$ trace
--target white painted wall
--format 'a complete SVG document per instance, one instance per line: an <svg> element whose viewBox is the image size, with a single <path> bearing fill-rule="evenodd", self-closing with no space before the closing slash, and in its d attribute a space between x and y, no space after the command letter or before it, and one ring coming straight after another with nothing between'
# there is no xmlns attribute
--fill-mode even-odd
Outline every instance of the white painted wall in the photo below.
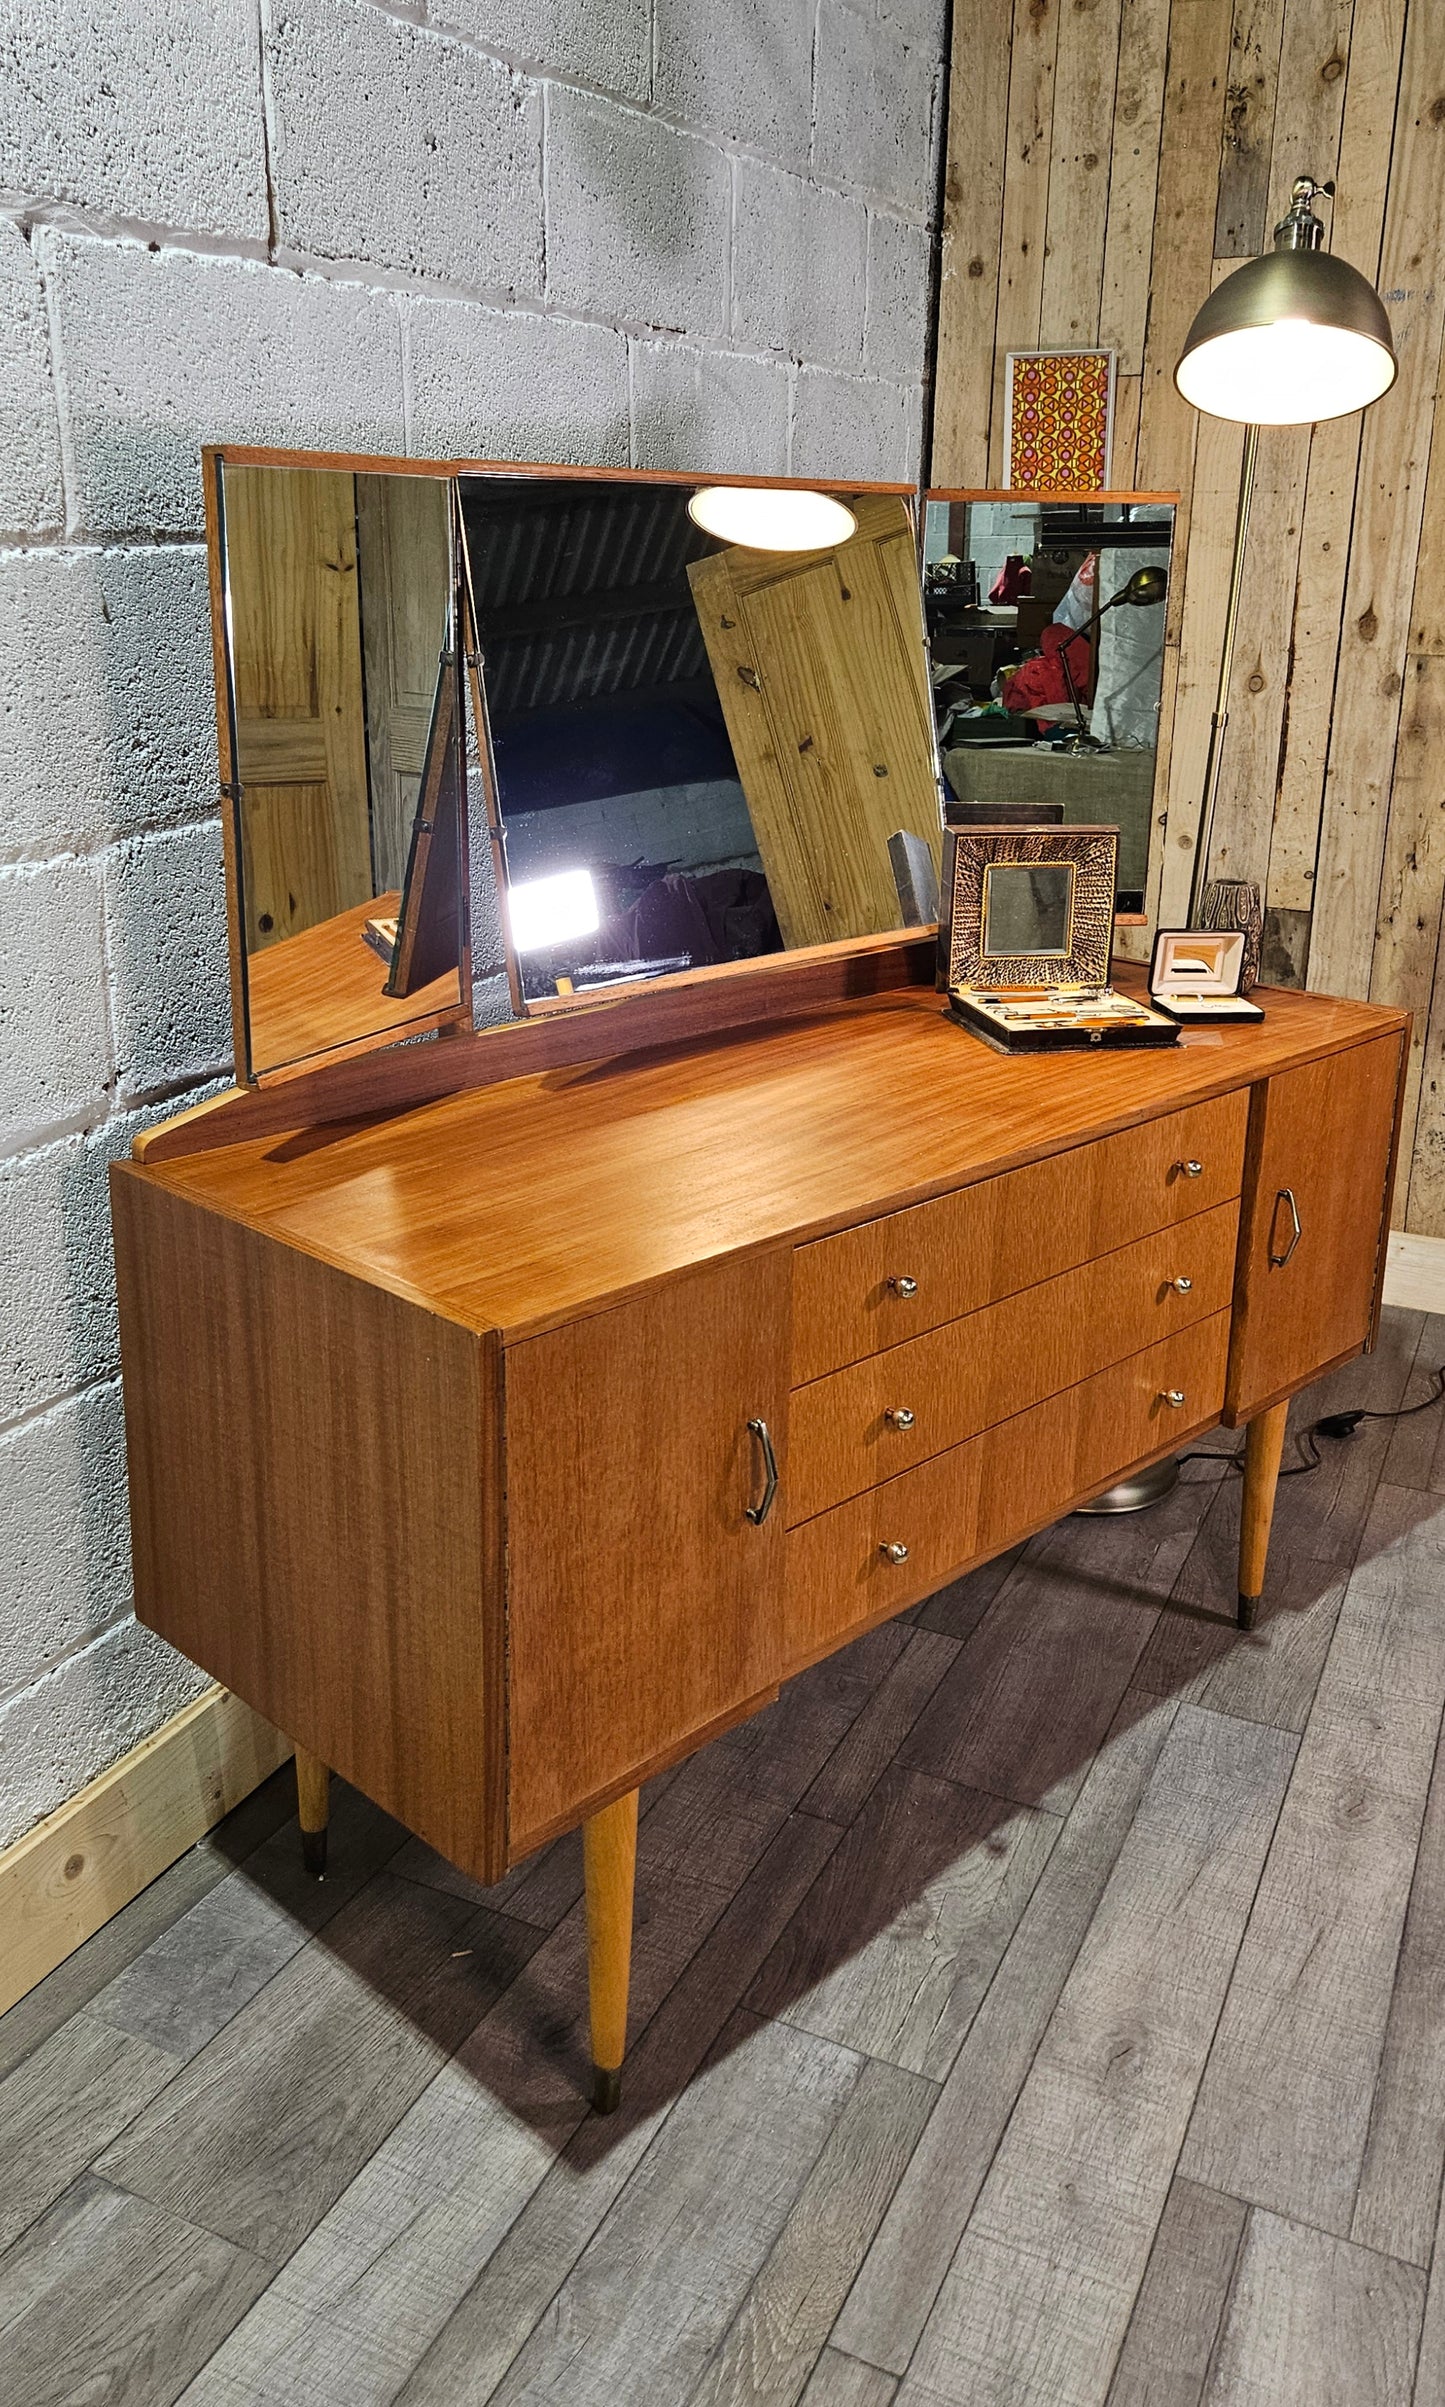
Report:
<svg viewBox="0 0 1445 2407"><path fill-rule="evenodd" d="M144 0L18 0L0 13L0 1259L0 1845L52 1809L178 1707L200 1679L131 1620L105 1166L145 1123L228 1068L221 875L197 452L204 439L812 474L911 475L917 457L943 0Z"/></svg>

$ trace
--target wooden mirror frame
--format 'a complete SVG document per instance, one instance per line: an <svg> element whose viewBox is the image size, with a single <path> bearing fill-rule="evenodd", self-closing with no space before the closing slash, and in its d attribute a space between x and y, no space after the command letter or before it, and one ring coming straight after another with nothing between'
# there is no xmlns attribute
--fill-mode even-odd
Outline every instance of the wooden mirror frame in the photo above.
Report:
<svg viewBox="0 0 1445 2407"><path fill-rule="evenodd" d="M920 559L922 563L926 508L931 503L1014 503L1056 506L1092 506L1127 503L1152 503L1170 506L1175 514L1171 537L1169 589L1165 605L1164 650L1169 650L1172 636L1177 643L1180 604L1176 599L1173 541L1181 498L1179 491L1103 489L1041 492L1020 488L960 488L929 486L919 492ZM1153 866L1153 844L1163 803L1161 769L1167 765L1167 749L1156 740L1149 810L1151 838L1148 866ZM1143 912L1115 912L1115 927L1147 927L1150 923L1147 905ZM1161 670L1161 712L1163 699Z"/></svg>

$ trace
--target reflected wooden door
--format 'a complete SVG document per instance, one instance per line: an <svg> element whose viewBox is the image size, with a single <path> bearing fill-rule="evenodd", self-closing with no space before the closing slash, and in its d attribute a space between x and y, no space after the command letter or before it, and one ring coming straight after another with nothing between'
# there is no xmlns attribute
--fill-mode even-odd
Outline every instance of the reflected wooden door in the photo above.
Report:
<svg viewBox="0 0 1445 2407"><path fill-rule="evenodd" d="M356 511L368 742L373 812L373 849L378 892L399 891L403 884L446 625L450 569L447 525L448 485L444 479L405 475L359 475L356 479Z"/></svg>
<svg viewBox="0 0 1445 2407"><path fill-rule="evenodd" d="M357 580L354 479L347 473L227 465L224 494L239 779L243 788L242 839L246 949L252 953L370 899L373 893Z"/></svg>
<svg viewBox="0 0 1445 2407"><path fill-rule="evenodd" d="M901 498L874 495L853 500L859 532L843 546L823 553L779 554L734 547L690 565L688 573L784 942L790 947L879 932L903 924L886 842L900 828L921 836L940 860L939 810L917 559L912 526Z"/></svg>

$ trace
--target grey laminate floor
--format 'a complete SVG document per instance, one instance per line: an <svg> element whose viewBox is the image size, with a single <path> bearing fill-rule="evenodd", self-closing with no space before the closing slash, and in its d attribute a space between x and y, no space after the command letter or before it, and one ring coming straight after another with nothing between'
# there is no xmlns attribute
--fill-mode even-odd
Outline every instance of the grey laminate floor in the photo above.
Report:
<svg viewBox="0 0 1445 2407"><path fill-rule="evenodd" d="M1266 1614L1252 1637L1232 1628L1237 1479L1198 1462L1169 1501L1133 1521L1069 1521L793 1684L776 1707L651 1786L644 1801L631 2052L622 2114L602 2122L584 2112L584 1942L575 1838L483 1894L355 1796L340 1796L326 1885L303 1878L283 1773L0 2023L0 2399L136 2407L424 2407L730 2407L1438 2407L1445 2399L1445 2248L1437 2241L1445 2120L1445 1407L1396 1424L1376 1420L1281 1490ZM1381 1351L1301 1402L1391 1406L1422 1393L1445 1352L1445 1321L1391 1312Z"/></svg>

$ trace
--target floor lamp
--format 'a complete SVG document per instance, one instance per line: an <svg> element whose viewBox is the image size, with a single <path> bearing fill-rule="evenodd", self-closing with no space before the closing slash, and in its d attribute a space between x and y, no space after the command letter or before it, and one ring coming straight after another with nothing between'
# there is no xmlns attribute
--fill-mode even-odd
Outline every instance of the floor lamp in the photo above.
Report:
<svg viewBox="0 0 1445 2407"><path fill-rule="evenodd" d="M1204 906L1260 427L1318 422L1364 408L1388 390L1398 373L1390 326L1379 297L1360 272L1322 249L1324 227L1311 208L1316 195L1335 189L1303 176L1293 184L1290 208L1274 232L1274 250L1236 269L1210 294L1191 326L1174 376L1178 389L1197 410L1246 426L1217 697L1211 723L1186 925L1198 929ZM1178 1481L1178 1458L1166 1458L1107 1491L1082 1510L1097 1514L1135 1512L1163 1497Z"/></svg>
<svg viewBox="0 0 1445 2407"><path fill-rule="evenodd" d="M1274 232L1274 250L1234 270L1210 295L1191 324L1174 377L1179 391L1197 410L1246 426L1218 690L1211 724L1187 920L1191 928L1200 926L1217 798L1251 499L1260 426L1314 423L1364 409L1395 382L1397 366L1389 322L1377 294L1360 272L1322 249L1324 229L1311 204L1334 187L1303 176L1293 184L1290 208Z"/></svg>

